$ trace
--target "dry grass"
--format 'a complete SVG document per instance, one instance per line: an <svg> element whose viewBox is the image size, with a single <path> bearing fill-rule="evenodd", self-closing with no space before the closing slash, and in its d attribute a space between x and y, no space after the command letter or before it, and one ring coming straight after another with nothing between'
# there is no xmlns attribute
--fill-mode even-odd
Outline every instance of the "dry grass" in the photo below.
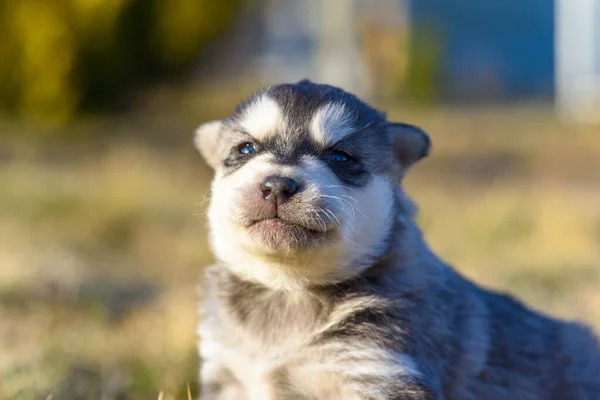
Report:
<svg viewBox="0 0 600 400"><path fill-rule="evenodd" d="M13 139L0 153L0 398L23 399L185 399L197 391L195 284L203 266L210 262L202 214L210 173L189 147L170 145L166 148L136 141L104 143L101 151L88 144L53 143L51 150ZM432 134L435 146L431 157L413 171L406 188L421 206L420 221L434 250L465 274L486 285L513 292L537 308L560 316L585 320L600 330L600 136L590 127L563 127L546 111L529 107L522 109L399 111L391 115L409 121L420 121ZM121 130L140 131L140 126L117 124Z"/></svg>

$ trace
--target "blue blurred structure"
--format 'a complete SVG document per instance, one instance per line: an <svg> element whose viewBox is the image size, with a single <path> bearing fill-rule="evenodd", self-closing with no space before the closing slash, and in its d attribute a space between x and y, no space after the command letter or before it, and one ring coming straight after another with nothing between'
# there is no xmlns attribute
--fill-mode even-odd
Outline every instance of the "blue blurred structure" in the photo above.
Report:
<svg viewBox="0 0 600 400"><path fill-rule="evenodd" d="M549 0L526 0L516 1L494 0L455 0L451 1L435 0L415 0L410 3L411 24L417 35L434 35L433 39L439 43L438 67L440 90L442 95L453 99L494 100L506 98L551 98L554 84L554 3Z"/></svg>
<svg viewBox="0 0 600 400"><path fill-rule="evenodd" d="M596 114L600 103L600 0L523 0L517 1L495 0L306 0L257 0L259 4L249 17L254 23L238 29L237 37L246 38L243 45L228 50L236 55L245 54L247 59L227 64L250 66L245 71L266 83L306 78L338 85L367 97L403 98L427 102L453 102L488 103L526 100L557 104L558 110L585 110L587 115ZM250 36L252 52L247 50Z"/></svg>

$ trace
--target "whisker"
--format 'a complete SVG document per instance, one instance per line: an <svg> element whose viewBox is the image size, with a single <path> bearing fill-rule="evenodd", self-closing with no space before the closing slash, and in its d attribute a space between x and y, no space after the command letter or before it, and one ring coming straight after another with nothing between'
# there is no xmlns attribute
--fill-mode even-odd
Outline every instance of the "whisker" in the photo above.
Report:
<svg viewBox="0 0 600 400"><path fill-rule="evenodd" d="M341 223L337 217L332 211L327 208L324 210L329 213L337 222L337 224L341 229Z"/></svg>
<svg viewBox="0 0 600 400"><path fill-rule="evenodd" d="M349 206L353 213L354 218L355 216L355 210L360 210L358 209L351 203L347 200L340 198L342 197L334 196L322 195L319 197L327 198L331 198L337 200L339 200L342 205L342 209L344 209L343 204L344 206L344 202L349 205ZM366 219L366 217L363 212L362 216L363 215Z"/></svg>
<svg viewBox="0 0 600 400"><path fill-rule="evenodd" d="M339 196L344 197L349 198L349 199L354 201L358 204L360 204L360 202L355 198L351 196L347 195L341 195Z"/></svg>

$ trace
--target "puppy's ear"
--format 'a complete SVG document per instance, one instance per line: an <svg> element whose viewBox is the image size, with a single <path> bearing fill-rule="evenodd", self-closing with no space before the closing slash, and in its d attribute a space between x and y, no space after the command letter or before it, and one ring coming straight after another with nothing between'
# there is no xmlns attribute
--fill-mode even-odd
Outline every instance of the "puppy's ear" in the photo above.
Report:
<svg viewBox="0 0 600 400"><path fill-rule="evenodd" d="M397 157L403 169L408 169L418 161L428 155L431 147L431 142L429 136L421 129L413 125L402 123L388 123L387 129Z"/></svg>
<svg viewBox="0 0 600 400"><path fill-rule="evenodd" d="M196 130L194 140L195 147L196 147L209 166L216 170L220 162L219 156L218 145L219 134L222 126L222 121L212 121L203 124Z"/></svg>

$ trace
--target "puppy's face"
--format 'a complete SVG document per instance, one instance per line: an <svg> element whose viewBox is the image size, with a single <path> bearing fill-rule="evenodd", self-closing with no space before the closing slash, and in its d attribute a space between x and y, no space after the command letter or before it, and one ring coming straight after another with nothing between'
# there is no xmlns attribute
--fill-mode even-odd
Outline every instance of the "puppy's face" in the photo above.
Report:
<svg viewBox="0 0 600 400"><path fill-rule="evenodd" d="M411 165L426 154L429 148L429 140L423 132L409 125L388 123L383 115L341 89L304 81L296 84L276 85L256 93L241 103L229 118L201 125L196 135L196 144L208 163L216 169L209 212L212 245L217 257L237 273L270 286L283 288L337 282L356 275L385 250L397 210L396 198L397 182Z"/></svg>

